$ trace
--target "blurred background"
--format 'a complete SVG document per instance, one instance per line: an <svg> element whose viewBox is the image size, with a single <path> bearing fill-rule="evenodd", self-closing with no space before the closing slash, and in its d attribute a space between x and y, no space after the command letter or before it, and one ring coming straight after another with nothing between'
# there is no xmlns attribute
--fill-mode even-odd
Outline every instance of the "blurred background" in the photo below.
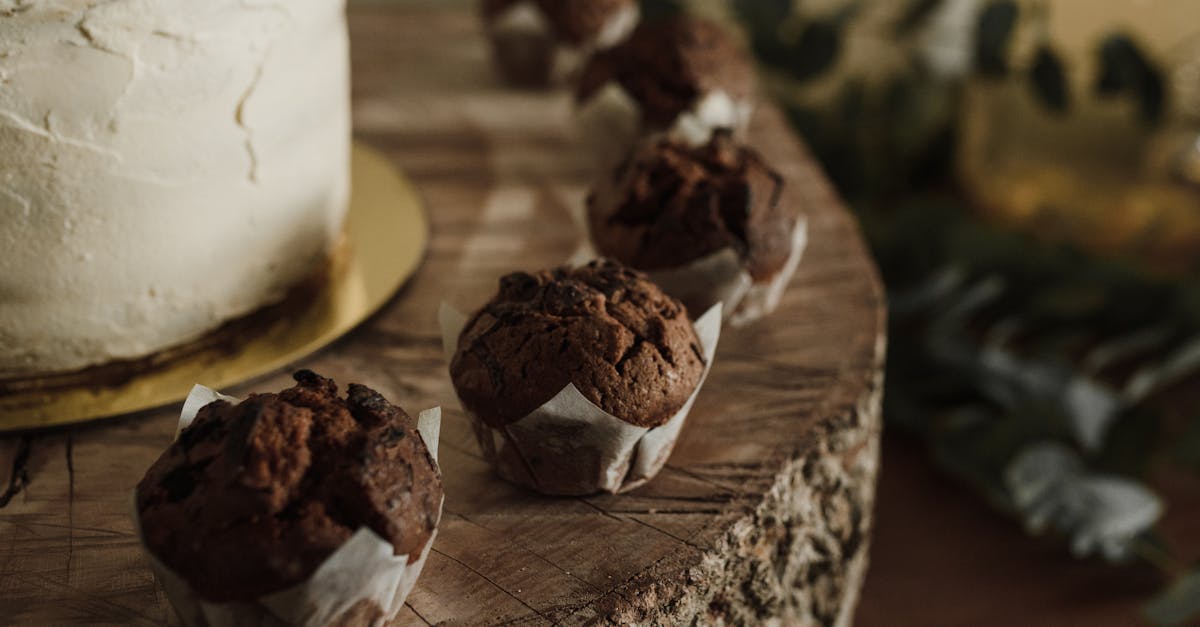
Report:
<svg viewBox="0 0 1200 627"><path fill-rule="evenodd" d="M1200 150L1200 2L1184 0L1028 0L784 1L706 2L696 8L740 24L764 70L768 90L778 98L861 220L887 284L892 318L885 414L888 430L872 569L859 616L859 624L980 624L990 615L994 624L1194 624L1200 620L1200 414L1196 407L1196 369L1200 361ZM655 1L649 11L682 9Z"/></svg>
<svg viewBox="0 0 1200 627"><path fill-rule="evenodd" d="M688 9L738 28L761 65L763 84L788 114L862 223L889 290L891 328L885 409L887 430L871 570L858 615L860 625L1061 625L1200 624L1200 386L1200 286L1195 279L1200 263L1200 2L1187 0L643 0L649 17Z"/></svg>

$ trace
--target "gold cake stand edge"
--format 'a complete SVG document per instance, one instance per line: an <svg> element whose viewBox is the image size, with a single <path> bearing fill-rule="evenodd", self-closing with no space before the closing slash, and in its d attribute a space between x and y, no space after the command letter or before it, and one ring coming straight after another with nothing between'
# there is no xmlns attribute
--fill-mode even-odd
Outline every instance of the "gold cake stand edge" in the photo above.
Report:
<svg viewBox="0 0 1200 627"><path fill-rule="evenodd" d="M331 344L382 308L417 271L428 247L429 223L423 202L412 182L381 153L357 141L352 149L351 190L345 237L320 286L268 312L269 318L223 334L219 332L175 352L181 355L137 369L113 382L112 367L105 366L73 374L7 384L10 391L0 391L0 432L57 427L148 410L183 400L196 382L217 389L233 386L285 367Z"/></svg>

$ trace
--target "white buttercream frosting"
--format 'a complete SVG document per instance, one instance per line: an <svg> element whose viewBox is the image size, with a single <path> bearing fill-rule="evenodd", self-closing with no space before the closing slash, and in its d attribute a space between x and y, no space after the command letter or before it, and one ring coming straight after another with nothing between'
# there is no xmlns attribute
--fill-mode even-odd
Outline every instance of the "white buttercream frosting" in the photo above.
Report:
<svg viewBox="0 0 1200 627"><path fill-rule="evenodd" d="M348 189L349 118L348 55L343 0L0 0L0 375L68 370L148 354L195 338L227 321L277 300L324 261L342 226Z"/></svg>

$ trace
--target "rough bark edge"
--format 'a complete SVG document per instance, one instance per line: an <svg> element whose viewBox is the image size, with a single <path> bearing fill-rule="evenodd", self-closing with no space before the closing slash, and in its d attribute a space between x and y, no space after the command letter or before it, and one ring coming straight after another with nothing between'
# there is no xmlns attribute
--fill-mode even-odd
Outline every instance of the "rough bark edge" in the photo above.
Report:
<svg viewBox="0 0 1200 627"><path fill-rule="evenodd" d="M785 464L757 507L731 523L722 538L688 567L669 559L566 621L571 624L636 625L723 625L774 624L831 627L849 627L866 571L880 447L882 372L873 378L857 404L828 423L834 426Z"/></svg>

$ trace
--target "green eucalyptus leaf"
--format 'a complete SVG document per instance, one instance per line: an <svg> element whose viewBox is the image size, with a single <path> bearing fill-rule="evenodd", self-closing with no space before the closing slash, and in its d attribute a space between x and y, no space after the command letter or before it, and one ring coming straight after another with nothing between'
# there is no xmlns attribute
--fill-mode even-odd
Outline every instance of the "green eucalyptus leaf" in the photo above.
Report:
<svg viewBox="0 0 1200 627"><path fill-rule="evenodd" d="M928 312L934 307L946 301L962 284L967 276L962 266L948 266L933 273L926 279L911 287L900 289L893 288L889 297L889 315L902 317Z"/></svg>
<svg viewBox="0 0 1200 627"><path fill-rule="evenodd" d="M973 316L982 309L994 303L1003 296L1008 287L1007 282L1001 277L992 275L982 278L965 289L951 302L939 312L930 327L933 332L939 334L953 333L967 326Z"/></svg>
<svg viewBox="0 0 1200 627"><path fill-rule="evenodd" d="M1035 292L1031 296L1028 308L1041 316L1065 319L1079 319L1089 316L1105 307L1111 295L1111 289L1106 286L1080 282L1080 283L1057 286L1053 289Z"/></svg>
<svg viewBox="0 0 1200 627"><path fill-rule="evenodd" d="M789 0L749 1L733 1L732 6L738 18L747 28L752 48L761 63L778 68L786 68L791 61L791 49L781 36L780 27L793 11L793 3Z"/></svg>
<svg viewBox="0 0 1200 627"><path fill-rule="evenodd" d="M1137 95L1140 108L1140 114L1144 124L1153 125L1160 121L1164 112L1165 96L1165 87L1163 78L1160 72L1147 64L1146 70L1137 86Z"/></svg>
<svg viewBox="0 0 1200 627"><path fill-rule="evenodd" d="M1139 106L1139 115L1146 124L1154 124L1162 118L1165 102L1165 83L1162 74L1129 36L1122 34L1114 34L1104 38L1099 50L1099 72L1094 88L1097 94L1103 96L1126 95L1135 99Z"/></svg>
<svg viewBox="0 0 1200 627"><path fill-rule="evenodd" d="M1056 53L1048 45L1043 45L1036 52L1034 61L1030 71L1030 83L1035 95L1044 106L1055 112L1065 112L1069 105L1069 90L1063 64Z"/></svg>
<svg viewBox="0 0 1200 627"><path fill-rule="evenodd" d="M1163 506L1161 499L1143 484L1118 476L1098 475L1088 477L1071 486L1070 504L1081 509L1066 514L1080 517L1066 524L1075 524L1072 530L1071 547L1074 554L1081 557L1098 553L1111 562L1125 561L1131 557L1131 543L1137 536L1153 527L1162 514Z"/></svg>
<svg viewBox="0 0 1200 627"><path fill-rule="evenodd" d="M1008 68L1007 57L1018 14L1017 4L1012 0L998 0L988 4L980 14L976 28L975 47L976 69L985 76L1001 77L1007 74Z"/></svg>
<svg viewBox="0 0 1200 627"><path fill-rule="evenodd" d="M1122 34L1109 35L1103 40L1099 49L1099 71L1095 85L1095 92L1100 95L1115 95L1134 88L1138 80L1138 75L1142 70L1143 61L1142 56L1136 45L1129 37Z"/></svg>
<svg viewBox="0 0 1200 627"><path fill-rule="evenodd" d="M792 58L792 49L778 37L777 33L752 29L750 44L756 56L761 63L776 69L787 70Z"/></svg>
<svg viewBox="0 0 1200 627"><path fill-rule="evenodd" d="M1122 406L1116 394L1106 387L1097 382L1080 375L1072 375L1064 393L1060 397L1073 435L1085 451L1098 451L1105 441L1111 426L1118 416Z"/></svg>
<svg viewBox="0 0 1200 627"><path fill-rule="evenodd" d="M1134 374L1126 385L1123 393L1128 402L1136 403L1165 388L1200 371L1200 336L1196 336L1185 342L1162 360L1145 366Z"/></svg>
<svg viewBox="0 0 1200 627"><path fill-rule="evenodd" d="M1128 63L1128 55L1125 48L1128 44L1128 40L1124 38L1110 38L1101 45L1099 53L1100 59L1099 71L1095 84L1094 89L1097 94L1103 96L1115 95L1129 88L1133 83L1132 72Z"/></svg>
<svg viewBox="0 0 1200 627"><path fill-rule="evenodd" d="M1040 533L1046 530L1051 520L1052 510L1046 507L1063 482L1081 475L1085 470L1082 461L1076 453L1067 447L1058 443L1049 442L1033 445L1021 452L1005 470L1005 482L1016 509L1023 513L1026 526L1032 533Z"/></svg>
<svg viewBox="0 0 1200 627"><path fill-rule="evenodd" d="M1200 617L1200 567L1196 567L1178 579L1166 590L1155 598L1142 609L1146 618L1157 625L1166 626L1183 625Z"/></svg>
<svg viewBox="0 0 1200 627"><path fill-rule="evenodd" d="M840 51L842 39L840 25L834 19L821 19L807 22L792 49L791 62L788 69L792 78L801 81L813 79L830 69L834 65Z"/></svg>
<svg viewBox="0 0 1200 627"><path fill-rule="evenodd" d="M1152 390L1190 374L1195 355L1183 349L1164 361L1165 349L1200 333L1200 287L1147 279L1132 268L984 225L957 196L942 189L915 188L906 177L924 142L941 128L931 111L944 107L951 119L958 102L953 94L940 101L931 97L932 82L915 62L899 80L876 86L844 81L828 106L787 111L842 191L854 203L888 285L892 306L885 414L889 424L922 436L943 471L971 485L980 496L1021 517L1029 526L1063 533L1076 553L1124 559L1162 511L1157 497L1134 479L1169 446L1179 461L1200 467L1200 422L1171 444L1163 445L1163 413L1142 393L1121 397L1100 376L1136 374L1135 390ZM828 75L838 62L851 9L805 22L792 13L793 2L740 0L732 5L746 25L759 60L778 69L780 77L803 81ZM1164 89L1160 75L1128 37L1101 45L1096 92L1135 101L1146 120L1162 115ZM976 23L974 61L982 74L1005 76L1019 13L1016 1L990 1ZM1068 109L1072 101L1064 59L1047 45L1037 51L1026 75L1037 100L1053 111ZM905 0L895 34L914 33L937 12L937 1ZM1018 470L1018 461L1034 447L1049 442L1060 448L1066 470L1050 471L1031 466Z"/></svg>
<svg viewBox="0 0 1200 627"><path fill-rule="evenodd" d="M893 28L895 36L904 36L911 33L928 19L943 2L943 0L911 0L902 17L896 22Z"/></svg>
<svg viewBox="0 0 1200 627"><path fill-rule="evenodd" d="M1084 358L1082 364L1083 369L1088 373L1095 374L1114 364L1153 349L1159 348L1171 335L1169 327L1157 326L1146 329L1139 329L1133 332L1109 339L1093 347Z"/></svg>
<svg viewBox="0 0 1200 627"><path fill-rule="evenodd" d="M1054 529L1069 536L1072 552L1078 556L1099 554L1110 561L1122 561L1131 557L1134 541L1155 524L1161 516L1163 508L1161 500L1143 484L1119 476L1091 473L1074 450L1055 442L1042 442L1030 446L1016 456L1005 472L1005 479L1015 506L1031 532L1038 533L1048 529Z"/></svg>
<svg viewBox="0 0 1200 627"><path fill-rule="evenodd" d="M1133 543L1133 550L1148 564L1155 566L1165 573L1173 572L1177 569L1176 562L1170 542L1156 529L1151 529L1137 537Z"/></svg>
<svg viewBox="0 0 1200 627"><path fill-rule="evenodd" d="M683 8L678 0L641 0L640 7L642 17L646 19L656 19L676 14L682 11Z"/></svg>
<svg viewBox="0 0 1200 627"><path fill-rule="evenodd" d="M793 0L735 0L732 4L733 9L741 19L750 21L755 24L772 25L776 28L793 13L794 5Z"/></svg>
<svg viewBox="0 0 1200 627"><path fill-rule="evenodd" d="M956 113L955 106L957 91L944 81L937 81L917 71L898 74L886 85L883 102L886 118L885 135L888 165L899 178L922 164L922 160L933 155L938 139L951 130Z"/></svg>

